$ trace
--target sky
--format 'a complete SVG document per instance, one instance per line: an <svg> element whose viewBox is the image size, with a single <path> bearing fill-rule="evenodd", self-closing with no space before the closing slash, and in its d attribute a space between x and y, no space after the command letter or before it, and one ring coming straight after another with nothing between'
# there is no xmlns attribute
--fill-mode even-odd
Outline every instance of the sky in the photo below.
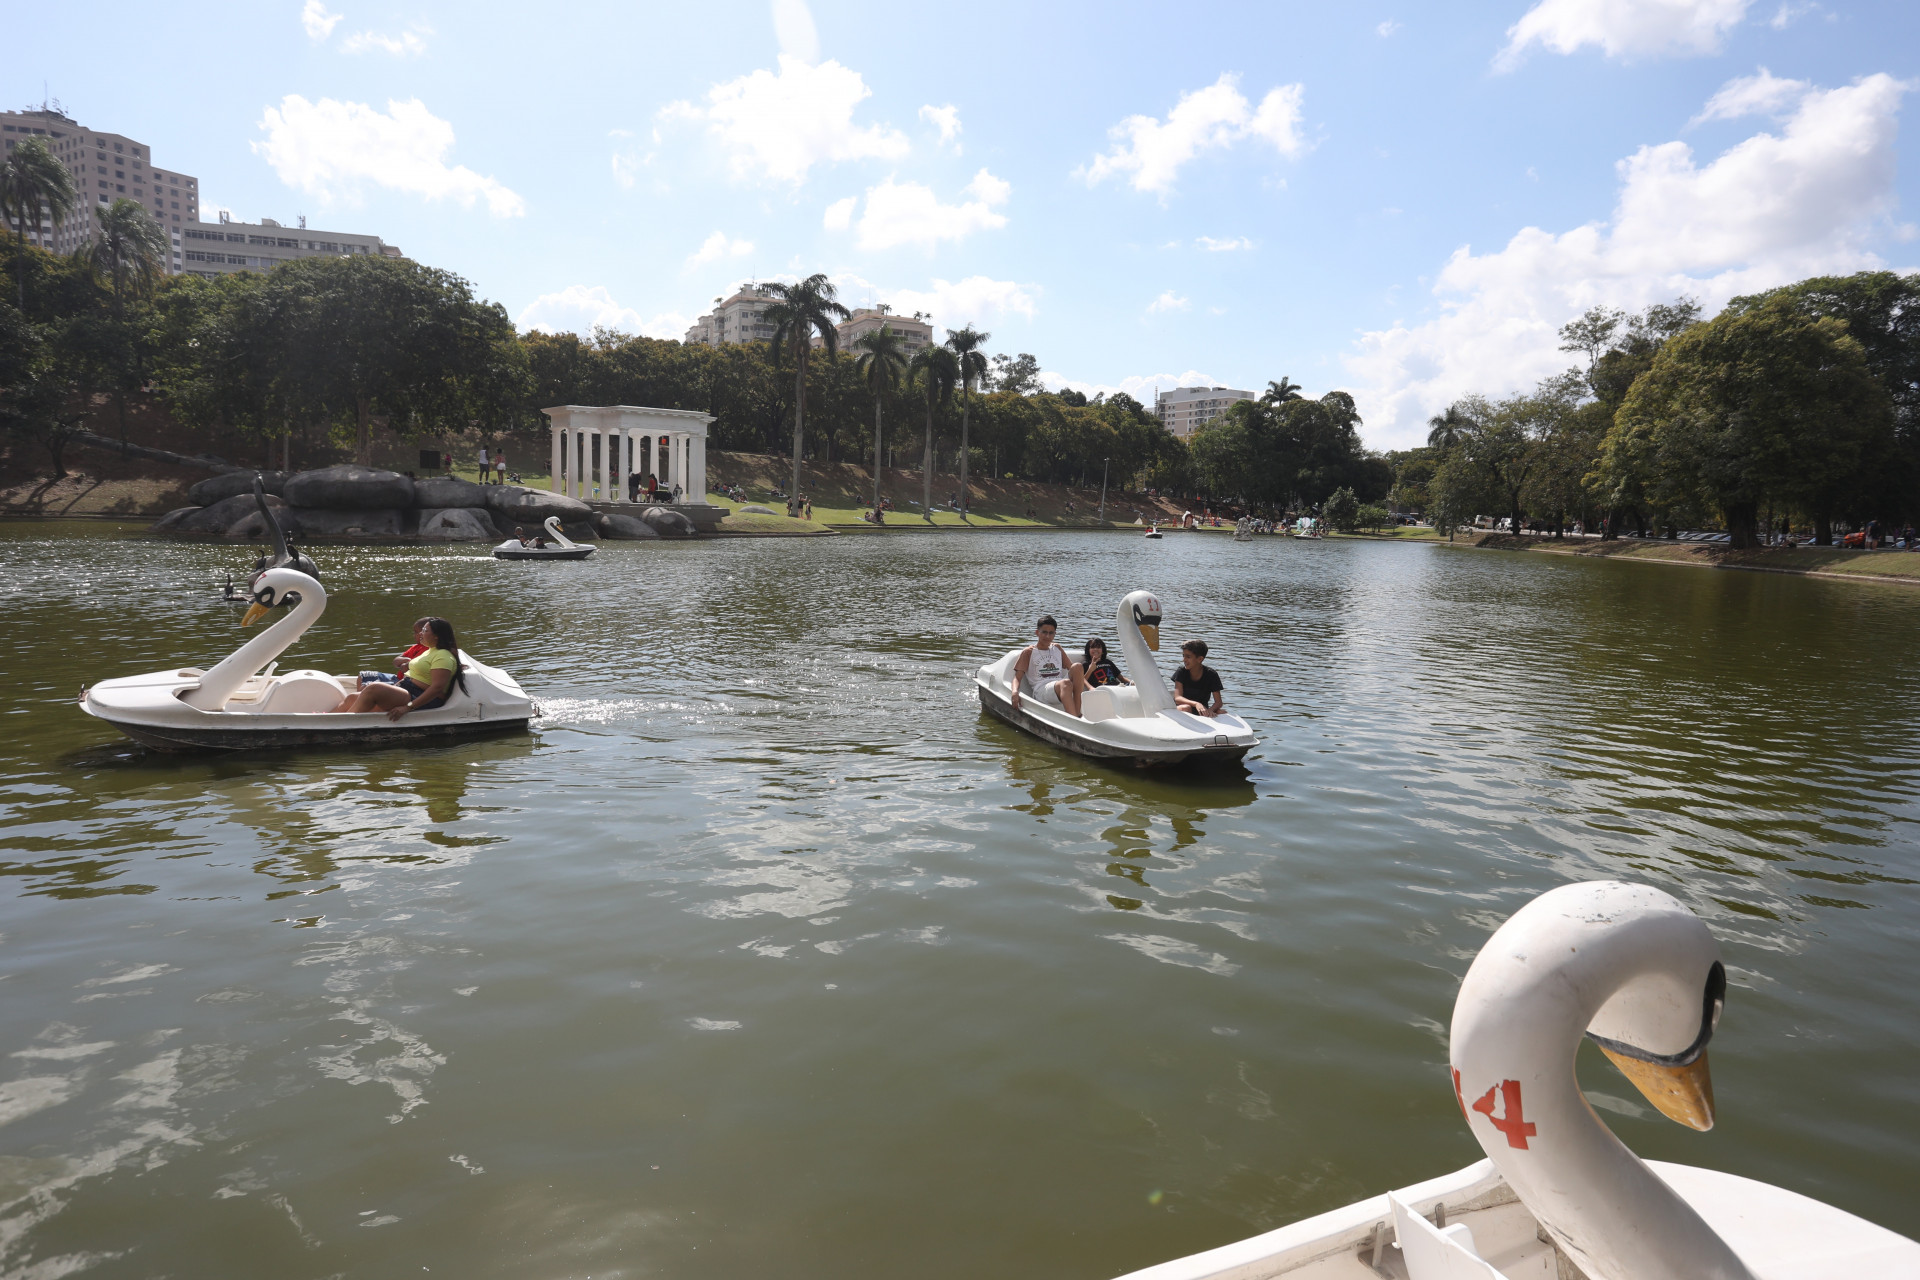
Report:
<svg viewBox="0 0 1920 1280"><path fill-rule="evenodd" d="M1556 330L1594 304L1631 310L1686 295L1713 311L1731 297L1819 273L1920 268L1920 190L1901 118L1920 83L1920 4L1761 0L1515 0L1470 4L1357 3L852 5L815 0L525 4L274 0L216 19L133 2L85 5L96 38L77 38L73 10L0 0L0 104L24 108L51 96L79 123L146 142L157 166L199 179L203 213L378 235L416 260L459 273L527 330L616 329L670 338L743 282L827 272L847 305L927 311L941 330L970 323L991 333L989 351L1033 353L1051 385L1152 397L1154 388L1201 384L1255 389L1287 375L1313 395L1340 388L1357 396L1368 445L1386 450L1424 441L1427 418L1464 393L1513 394L1570 365Z"/></svg>

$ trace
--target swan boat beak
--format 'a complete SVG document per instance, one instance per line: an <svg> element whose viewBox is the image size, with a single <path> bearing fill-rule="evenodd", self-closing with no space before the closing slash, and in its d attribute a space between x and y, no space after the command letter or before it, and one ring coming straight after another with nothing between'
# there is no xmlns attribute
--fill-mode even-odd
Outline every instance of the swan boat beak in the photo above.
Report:
<svg viewBox="0 0 1920 1280"><path fill-rule="evenodd" d="M272 611L266 606L255 600L249 607L243 616L242 627L250 626Z"/></svg>
<svg viewBox="0 0 1920 1280"><path fill-rule="evenodd" d="M1158 627L1152 624L1140 623L1138 628L1149 649L1156 652L1159 650L1159 642Z"/></svg>
<svg viewBox="0 0 1920 1280"><path fill-rule="evenodd" d="M1682 1065L1653 1062L1619 1052L1603 1045L1601 1050L1653 1106L1670 1119L1697 1131L1710 1131L1714 1123L1714 1097L1706 1050L1702 1049L1692 1061Z"/></svg>

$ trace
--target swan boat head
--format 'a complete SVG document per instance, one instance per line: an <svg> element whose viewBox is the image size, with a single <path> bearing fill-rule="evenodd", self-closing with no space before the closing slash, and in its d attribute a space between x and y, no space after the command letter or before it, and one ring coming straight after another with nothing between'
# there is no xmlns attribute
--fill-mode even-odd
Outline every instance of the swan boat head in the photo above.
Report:
<svg viewBox="0 0 1920 1280"><path fill-rule="evenodd" d="M1514 1191L1558 1244L1593 1280L1749 1280L1749 1269L1702 1217L1601 1123L1579 1088L1574 1060L1583 1038L1592 1040L1659 1112L1698 1131L1712 1128L1714 1104L1706 1051L1722 1010L1727 982L1717 943L1704 923L1671 896L1650 886L1600 882L1564 886L1535 899L1506 922L1475 958L1456 1001L1449 1047L1455 1097L1474 1135Z"/></svg>
<svg viewBox="0 0 1920 1280"><path fill-rule="evenodd" d="M242 619L242 627L250 626L264 618L275 608L296 605L309 595L315 595L324 603L325 595L316 578L289 566L278 566L262 570L251 582L250 604Z"/></svg>

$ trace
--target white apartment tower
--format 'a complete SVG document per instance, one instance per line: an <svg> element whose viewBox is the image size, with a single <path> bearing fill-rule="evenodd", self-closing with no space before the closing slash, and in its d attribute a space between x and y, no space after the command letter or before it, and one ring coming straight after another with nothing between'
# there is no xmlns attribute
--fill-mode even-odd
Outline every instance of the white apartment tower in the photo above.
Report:
<svg viewBox="0 0 1920 1280"><path fill-rule="evenodd" d="M881 304L875 307L855 309L849 318L835 326L840 350L846 352L859 337L885 326L901 337L903 347L909 355L933 343L933 325L929 318L918 312L909 317L892 314L889 305ZM813 344L821 345L817 336Z"/></svg>
<svg viewBox="0 0 1920 1280"><path fill-rule="evenodd" d="M1221 413L1234 402L1256 398L1252 391L1217 387L1182 387L1156 393L1155 413L1165 428L1178 439L1188 440L1199 427Z"/></svg>
<svg viewBox="0 0 1920 1280"><path fill-rule="evenodd" d="M747 283L729 298L715 300L714 311L697 319L687 332L684 343L717 346L733 343L748 343L769 339L773 336L773 327L765 318L766 310L776 299L772 291L754 283Z"/></svg>
<svg viewBox="0 0 1920 1280"><path fill-rule="evenodd" d="M51 151L72 172L79 197L70 215L55 226L49 216L27 234L30 241L56 253L69 253L90 243L98 233L94 211L121 197L136 200L168 230L171 250L165 269L174 274L183 269L182 228L198 220L197 180L174 171L154 167L149 146L120 134L98 132L78 124L55 105L35 109L0 112L0 139L9 153L28 136L44 136Z"/></svg>

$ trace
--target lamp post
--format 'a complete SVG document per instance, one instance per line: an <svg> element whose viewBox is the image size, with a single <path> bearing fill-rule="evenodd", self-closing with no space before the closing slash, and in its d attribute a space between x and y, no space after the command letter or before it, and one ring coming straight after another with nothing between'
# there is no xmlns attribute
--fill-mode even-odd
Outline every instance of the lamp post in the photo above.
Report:
<svg viewBox="0 0 1920 1280"><path fill-rule="evenodd" d="M1107 486L1108 467L1110 463L1110 458L1103 458L1103 474L1102 487L1099 511L1099 522L1105 524L1105 509Z"/></svg>

